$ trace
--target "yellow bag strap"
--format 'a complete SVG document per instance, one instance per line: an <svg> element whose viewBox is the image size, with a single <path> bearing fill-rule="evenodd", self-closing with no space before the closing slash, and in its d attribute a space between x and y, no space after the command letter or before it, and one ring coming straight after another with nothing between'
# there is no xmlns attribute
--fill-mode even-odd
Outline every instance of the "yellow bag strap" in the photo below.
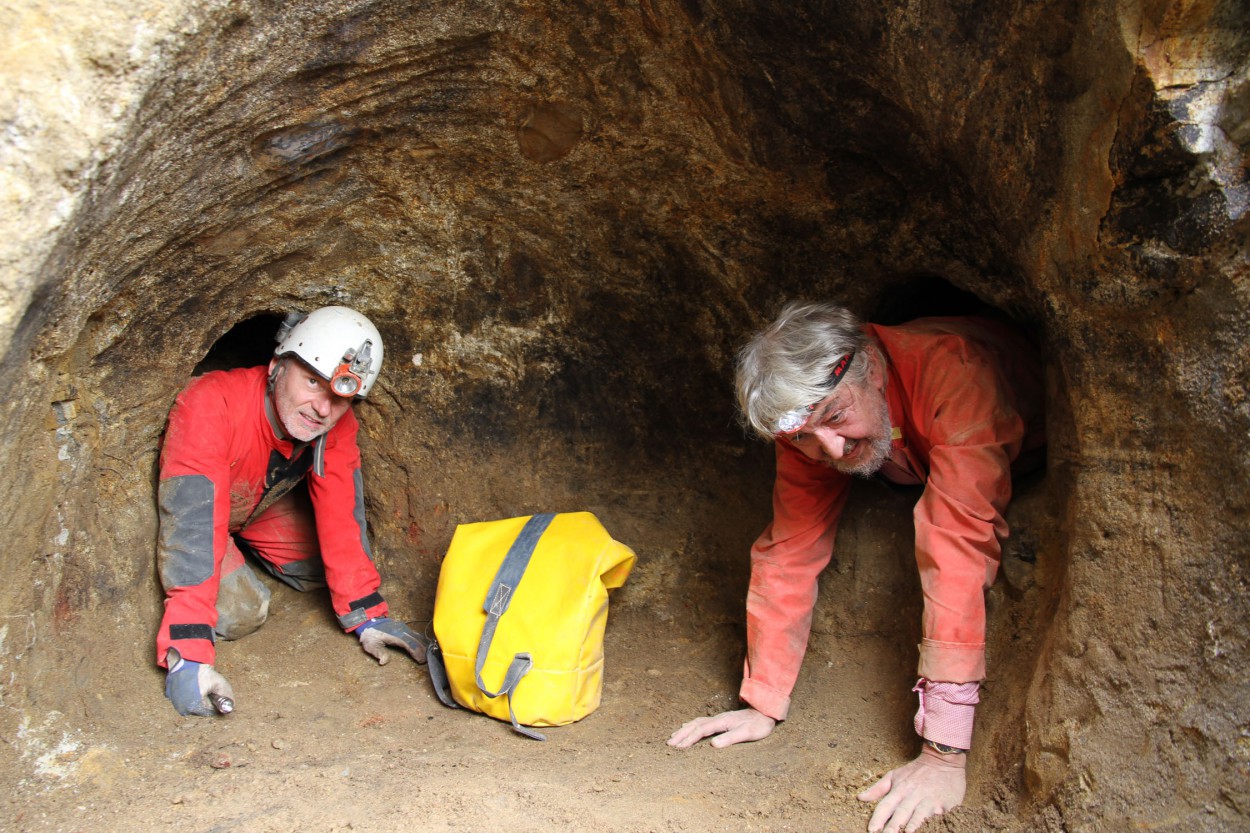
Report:
<svg viewBox="0 0 1250 833"><path fill-rule="evenodd" d="M508 609L515 591L523 577L539 540L554 518L554 513L541 513L530 517L512 544L490 585L483 604L487 617L479 642L475 664L476 682L480 690L488 697L507 696L512 725L515 731L538 740L545 740L545 735L517 723L510 696L521 680L533 667L532 655L528 652L516 653L497 692L491 692L484 683L481 675L500 619Z"/></svg>

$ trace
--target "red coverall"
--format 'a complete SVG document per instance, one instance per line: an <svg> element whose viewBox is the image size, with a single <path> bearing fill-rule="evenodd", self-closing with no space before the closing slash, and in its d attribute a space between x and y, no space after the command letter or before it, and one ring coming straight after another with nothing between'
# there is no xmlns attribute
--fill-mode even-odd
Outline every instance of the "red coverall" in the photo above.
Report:
<svg viewBox="0 0 1250 833"><path fill-rule="evenodd" d="M329 432L308 445L287 440L267 397L268 369L264 366L207 374L191 381L171 408L160 460L159 509L161 526L158 558L166 591L165 612L157 637L157 662L164 668L167 650L174 646L185 659L208 664L215 663L214 628L218 619L216 604L221 576L241 561L231 536L245 528L267 492L276 487L270 498L305 478L315 518L316 536L334 611L345 630L388 613L366 534L360 456L356 441L358 422L349 409ZM281 572L284 561L308 558L308 548L297 546L263 553ZM289 498L264 515L272 518L291 505Z"/></svg>
<svg viewBox="0 0 1250 833"><path fill-rule="evenodd" d="M980 681L985 677L985 589L991 585L1001 559L1000 540L1009 534L1002 515L1010 498L1013 463L1022 469L1039 462L1044 440L1042 416L1043 386L1037 354L1014 330L988 319L930 318L894 327L865 325L865 332L877 342L888 362L886 391L894 439L892 457L879 474L896 483L925 485L914 511L916 557L924 596L919 675L930 680L959 683ZM781 721L787 717L791 694L808 643L819 574L829 562L851 477L808 458L782 437L775 442L776 464L772 522L751 548L752 570L747 602L747 654L740 698L762 713Z"/></svg>

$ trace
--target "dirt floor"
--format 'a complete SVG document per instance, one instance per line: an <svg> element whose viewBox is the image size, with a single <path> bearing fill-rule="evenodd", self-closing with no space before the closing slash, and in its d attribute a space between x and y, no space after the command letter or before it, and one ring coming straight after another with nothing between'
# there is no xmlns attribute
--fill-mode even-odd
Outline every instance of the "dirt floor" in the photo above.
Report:
<svg viewBox="0 0 1250 833"><path fill-rule="evenodd" d="M605 688L601 708L578 724L549 730L546 743L523 738L501 722L438 703L424 669L398 653L384 668L375 664L330 619L325 591L301 594L275 583L270 620L260 631L240 641L219 644L218 666L235 687L237 710L226 718L179 718L163 697L163 674L154 667L97 669L75 715L52 714L37 726L25 720L0 761L7 784L0 831L182 831L239 833L361 831L796 831L865 831L870 811L853 796L888 769L914 756L911 636L834 634L818 623L788 719L768 740L717 750L703 743L687 751L673 750L664 741L685 720L735 707L743 646L742 583L678 569L697 507L673 514L666 527L644 512L649 536L609 506L598 514L619 539L641 538L638 565L625 588L614 593L607 629ZM977 776L1002 770L985 755L973 762L968 806L925 826L927 830L968 831L1011 827L1014 800L1001 783ZM743 543L731 557L745 559L750 539L766 519L754 510L724 523L717 532ZM909 500L893 502L905 532Z"/></svg>

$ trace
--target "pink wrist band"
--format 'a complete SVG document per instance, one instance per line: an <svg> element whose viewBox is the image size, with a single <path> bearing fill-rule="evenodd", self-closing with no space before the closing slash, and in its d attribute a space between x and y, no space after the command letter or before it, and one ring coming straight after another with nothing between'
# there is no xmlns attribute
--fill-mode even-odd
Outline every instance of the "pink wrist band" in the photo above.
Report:
<svg viewBox="0 0 1250 833"><path fill-rule="evenodd" d="M936 682L921 678L913 689L919 696L919 708L915 716L914 724L916 732L923 738L937 743L962 749L970 749L975 713L975 707L979 700L979 682L957 683Z"/></svg>

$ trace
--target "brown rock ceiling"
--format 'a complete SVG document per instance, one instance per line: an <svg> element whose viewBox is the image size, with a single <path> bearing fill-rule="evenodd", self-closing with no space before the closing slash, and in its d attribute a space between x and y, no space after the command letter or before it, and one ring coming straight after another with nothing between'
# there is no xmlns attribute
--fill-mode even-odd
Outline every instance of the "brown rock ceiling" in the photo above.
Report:
<svg viewBox="0 0 1250 833"><path fill-rule="evenodd" d="M627 504L635 493L678 504L688 491L723 499L723 517L701 519L692 556L678 562L644 546L627 611L659 610L700 585L725 622L739 616L749 540L767 514L768 454L732 424L732 352L787 299L832 297L867 315L900 316L981 301L1008 312L1045 344L1052 444L1046 477L1033 490L1035 574L1008 584L991 622L994 702L978 731L997 748L1003 770L979 776L1018 796L1017 829L1119 829L1170 818L1173 830L1246 830L1250 795L1250 683L1247 678L1250 440L1246 153L1250 140L1250 14L1242 2L750 2L714 0L435 3L339 0L285 4L235 2L215 7L146 95L127 135L56 242L4 357L3 503L9 517L0 608L9 613L5 725L42 712L92 710L69 693L94 676L76 646L94 639L96 662L146 668L160 601L153 568L155 455L164 416L177 390L201 361L238 361L225 334L251 318L263 330L285 309L346 302L371 316L387 340L387 368L361 416L371 525L390 596L426 610L453 523L554 508ZM817 630L854 629L854 590L832 570ZM858 524L849 540L907 548L906 538ZM17 621L41 633L36 649L18 651ZM159 698L155 673L131 696Z"/></svg>

